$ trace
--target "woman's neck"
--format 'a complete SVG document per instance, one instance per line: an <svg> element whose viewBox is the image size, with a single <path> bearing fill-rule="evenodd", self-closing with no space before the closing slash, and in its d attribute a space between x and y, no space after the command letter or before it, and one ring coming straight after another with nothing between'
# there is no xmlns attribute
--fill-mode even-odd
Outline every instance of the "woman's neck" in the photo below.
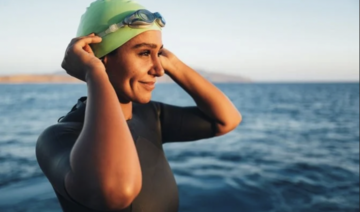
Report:
<svg viewBox="0 0 360 212"><path fill-rule="evenodd" d="M125 120L129 120L132 119L132 102L128 102L130 103L120 103L121 108L125 118Z"/></svg>

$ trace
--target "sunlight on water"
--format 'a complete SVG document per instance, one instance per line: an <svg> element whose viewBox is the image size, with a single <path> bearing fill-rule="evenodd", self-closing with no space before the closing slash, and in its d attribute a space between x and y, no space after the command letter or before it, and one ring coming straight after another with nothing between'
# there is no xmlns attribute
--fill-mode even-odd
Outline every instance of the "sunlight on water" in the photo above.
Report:
<svg viewBox="0 0 360 212"><path fill-rule="evenodd" d="M238 212L243 211L247 212L318 211L359 211L359 84L219 84L218 87L225 92L243 114L243 123L234 131L224 136L194 142L165 144L165 151L178 183L180 195L180 211L187 212ZM55 123L59 118L67 113L80 97L86 95L86 87L82 85L0 85L0 172L0 212L26 211L61 211L51 187L40 171L35 158L35 145L37 137L44 128ZM194 101L176 85L159 84L153 95L154 100L177 105L195 105Z"/></svg>

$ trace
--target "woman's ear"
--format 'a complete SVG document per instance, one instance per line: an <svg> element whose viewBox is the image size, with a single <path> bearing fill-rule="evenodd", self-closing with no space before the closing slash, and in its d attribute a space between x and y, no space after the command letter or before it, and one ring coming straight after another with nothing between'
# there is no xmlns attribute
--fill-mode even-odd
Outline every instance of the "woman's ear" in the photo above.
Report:
<svg viewBox="0 0 360 212"><path fill-rule="evenodd" d="M108 56L103 56L105 57L101 58L101 62L102 61L104 65L106 65L108 60Z"/></svg>

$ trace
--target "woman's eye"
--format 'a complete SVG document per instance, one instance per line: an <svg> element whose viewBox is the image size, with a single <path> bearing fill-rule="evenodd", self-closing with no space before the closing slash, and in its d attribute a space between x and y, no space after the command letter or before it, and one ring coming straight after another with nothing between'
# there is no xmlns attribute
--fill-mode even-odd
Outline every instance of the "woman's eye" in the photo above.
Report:
<svg viewBox="0 0 360 212"><path fill-rule="evenodd" d="M143 51L145 52L141 52L140 55L141 56L149 56L150 55L150 51Z"/></svg>

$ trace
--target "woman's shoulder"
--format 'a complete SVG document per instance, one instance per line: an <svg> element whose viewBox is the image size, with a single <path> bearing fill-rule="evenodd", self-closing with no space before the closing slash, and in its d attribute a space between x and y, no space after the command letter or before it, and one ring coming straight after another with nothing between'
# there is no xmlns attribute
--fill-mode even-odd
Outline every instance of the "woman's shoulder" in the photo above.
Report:
<svg viewBox="0 0 360 212"><path fill-rule="evenodd" d="M61 123L68 122L75 122L82 123L84 122L86 105L85 103L87 99L87 97L82 97L78 99L78 101L67 114L59 119L60 124Z"/></svg>
<svg viewBox="0 0 360 212"><path fill-rule="evenodd" d="M59 122L59 123L46 127L41 133L38 138L38 143L49 142L53 142L65 140L76 140L80 133L82 129L83 125L82 123L74 122Z"/></svg>

